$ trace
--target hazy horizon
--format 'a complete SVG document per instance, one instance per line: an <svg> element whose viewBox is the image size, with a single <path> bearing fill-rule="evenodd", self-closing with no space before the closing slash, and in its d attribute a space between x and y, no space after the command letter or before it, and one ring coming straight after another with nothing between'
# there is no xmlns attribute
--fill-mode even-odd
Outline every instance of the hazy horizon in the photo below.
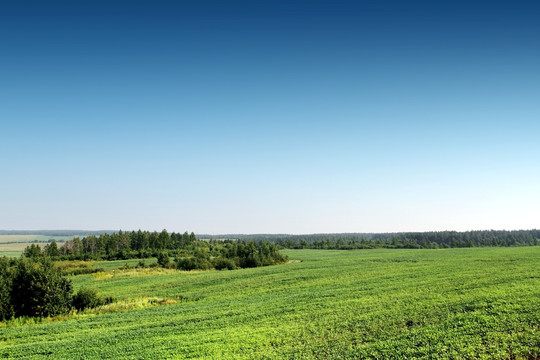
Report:
<svg viewBox="0 0 540 360"><path fill-rule="evenodd" d="M450 229L442 230L412 231L374 232L332 232L310 233L282 233L278 232L268 233L245 233L241 232L223 233L215 233L193 232L197 235L222 236L235 236L233 235L250 236L265 235L276 236L280 235L287 236L316 235L340 235L355 234L359 235L366 234L388 234L411 233L451 232L456 232L460 233L464 232L501 231L527 231L536 230L534 227L529 229L481 229L459 230L454 230ZM30 234L34 232L38 233L43 232L81 232L77 235L82 235L86 233L108 233L121 231L123 232L142 231L159 232L166 230L170 233L177 233L192 232L187 229L181 230L161 229L99 229L95 230L91 229L0 229L0 235L7 233L15 233L24 232Z"/></svg>
<svg viewBox="0 0 540 360"><path fill-rule="evenodd" d="M125 3L112 1L74 2L55 0L5 3L0 9L1 75L0 229L135 229L189 231L201 234L268 233L307 234L506 229L540 228L540 141L540 5L534 3L393 1L381 3L354 1L195 2L143 1Z"/></svg>

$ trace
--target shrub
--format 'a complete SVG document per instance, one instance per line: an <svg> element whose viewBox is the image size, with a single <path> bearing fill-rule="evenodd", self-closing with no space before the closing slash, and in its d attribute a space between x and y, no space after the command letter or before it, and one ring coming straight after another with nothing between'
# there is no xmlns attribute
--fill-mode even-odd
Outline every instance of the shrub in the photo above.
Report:
<svg viewBox="0 0 540 360"><path fill-rule="evenodd" d="M212 264L205 258L199 257L193 257L191 258L180 258L176 259L176 265L177 269L190 271L188 270L195 270L197 269L202 270L206 270L210 269Z"/></svg>
<svg viewBox="0 0 540 360"><path fill-rule="evenodd" d="M165 253L162 252L158 254L157 259L157 263L161 266L165 268L166 268L169 266L170 260L169 256Z"/></svg>
<svg viewBox="0 0 540 360"><path fill-rule="evenodd" d="M240 265L243 268L249 268L256 267L264 265L263 264L260 258L257 253L253 253L243 258L241 258Z"/></svg>
<svg viewBox="0 0 540 360"><path fill-rule="evenodd" d="M75 309L80 310L90 307L96 307L100 305L100 299L97 293L97 290L93 289L85 288L81 288L73 298L73 305Z"/></svg>
<svg viewBox="0 0 540 360"><path fill-rule="evenodd" d="M222 257L218 257L212 261L213 267L218 270L229 269L227 270L232 270L236 268L237 267L235 262L231 259L224 258Z"/></svg>
<svg viewBox="0 0 540 360"><path fill-rule="evenodd" d="M92 308L107 304L113 301L113 297L106 297L104 298L99 296L96 289L91 289L83 287L74 295L73 300L73 307L78 310L82 310L88 308Z"/></svg>

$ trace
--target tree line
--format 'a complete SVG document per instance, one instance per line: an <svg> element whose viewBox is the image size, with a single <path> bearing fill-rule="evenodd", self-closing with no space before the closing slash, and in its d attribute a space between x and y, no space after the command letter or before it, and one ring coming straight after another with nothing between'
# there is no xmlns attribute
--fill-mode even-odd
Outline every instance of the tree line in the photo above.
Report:
<svg viewBox="0 0 540 360"><path fill-rule="evenodd" d="M277 244L265 241L212 240L208 241L197 239L194 233L170 233L165 230L159 232L152 232L139 230L128 232L120 231L116 233L86 236L82 238L76 237L60 245L54 241L42 247L36 244L32 244L25 249L24 256L30 258L46 257L55 260L120 260L136 258L143 259L157 256L159 265L165 267L173 267L184 270L203 269L231 269L264 266L285 262L287 258L279 252Z"/></svg>
<svg viewBox="0 0 540 360"><path fill-rule="evenodd" d="M284 234L236 235L226 235L240 240L269 241L278 244L280 248L297 249L358 249L381 248L452 248L500 246L504 247L515 246L535 246L540 245L540 230L480 230L463 232L451 231L427 232L383 233L354 233L332 234L288 235Z"/></svg>
<svg viewBox="0 0 540 360"><path fill-rule="evenodd" d="M46 245L41 249L36 246L26 249L29 251L25 255L31 257L39 255L39 252L50 257L71 260L81 260L104 259L110 260L134 258L144 258L157 255L161 250L171 250L186 249L196 243L197 239L194 233L189 234L187 231L182 234L174 232L170 234L165 230L159 232L140 231L125 232L121 231L87 236L81 238L77 236L70 240L65 242L60 247L55 240Z"/></svg>

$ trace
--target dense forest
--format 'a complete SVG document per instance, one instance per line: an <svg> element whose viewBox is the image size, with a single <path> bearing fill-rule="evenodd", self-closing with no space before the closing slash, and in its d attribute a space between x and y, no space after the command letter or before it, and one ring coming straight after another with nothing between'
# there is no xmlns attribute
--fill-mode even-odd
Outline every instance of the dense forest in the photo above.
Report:
<svg viewBox="0 0 540 360"><path fill-rule="evenodd" d="M531 246L540 245L540 230L517 230L513 231L499 230L482 230L478 231L457 232L453 231L426 232L388 233L355 233L333 234L289 235L284 234L234 235L219 235L218 237L228 237L241 240L268 241L278 244L280 248L299 249L357 249L380 248L448 248L471 247L500 246ZM212 239L217 236L205 235L199 236Z"/></svg>
<svg viewBox="0 0 540 360"><path fill-rule="evenodd" d="M170 233L165 230L158 232L140 231L124 232L120 231L116 233L86 236L82 238L76 237L60 245L53 241L42 248L38 245L31 245L24 250L25 257L32 258L46 257L55 260L97 260L101 259L112 260L157 257L160 265L164 267L175 267L182 270L203 269L230 269L265 266L286 261L286 257L281 254L276 244L266 241L211 240L207 241L197 239L194 233ZM175 257L174 262L170 262L170 257Z"/></svg>

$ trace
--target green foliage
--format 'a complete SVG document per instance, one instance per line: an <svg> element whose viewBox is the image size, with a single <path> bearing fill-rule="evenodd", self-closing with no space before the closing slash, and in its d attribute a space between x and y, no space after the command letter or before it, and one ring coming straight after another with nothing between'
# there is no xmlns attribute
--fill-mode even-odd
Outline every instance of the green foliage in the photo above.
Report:
<svg viewBox="0 0 540 360"><path fill-rule="evenodd" d="M114 299L112 297L108 297L104 298L99 296L96 289L91 289L86 287L82 287L73 297L73 307L78 310L83 310L87 308L93 308L111 303Z"/></svg>
<svg viewBox="0 0 540 360"><path fill-rule="evenodd" d="M459 232L453 231L425 232L393 233L358 233L294 235L233 235L233 237L241 241L249 240L259 242L269 241L278 244L280 248L297 249L338 249L343 250L385 248L406 248L410 249L421 248L461 248L465 247L518 246L536 246L540 244L540 230L515 230L511 231L501 230L486 230ZM204 237L212 239L211 235L203 235Z"/></svg>
<svg viewBox="0 0 540 360"><path fill-rule="evenodd" d="M14 312L11 300L12 276L10 267L10 263L9 259L5 257L1 257L0 260L0 321L4 320L9 319L13 316Z"/></svg>
<svg viewBox="0 0 540 360"><path fill-rule="evenodd" d="M288 259L280 253L277 245L266 241L255 242L251 241L242 242L229 240L221 241L208 241L198 240L193 232L175 233L169 234L165 229L159 233L138 231L104 234L98 237L92 235L81 239L75 238L66 242L59 250L53 242L42 251L38 246L27 248L28 256L36 257L46 255L55 259L76 260L97 259L106 258L110 260L126 260L137 258L157 257L157 265L150 265L168 268L175 267L182 270L230 269L266 266L284 262ZM168 257L173 255L176 259L173 265ZM57 253L61 254L58 256L51 255Z"/></svg>
<svg viewBox="0 0 540 360"><path fill-rule="evenodd" d="M187 258L177 258L175 262L176 262L176 268L180 270L184 270L188 271L193 270L206 270L210 269L212 265L205 256L195 256Z"/></svg>
<svg viewBox="0 0 540 360"><path fill-rule="evenodd" d="M10 319L14 317L37 317L41 318L60 315L68 313L74 305L74 299L72 295L72 282L64 276L64 267L68 265L64 263L54 263L43 257L29 259L24 257L17 259L9 259L0 257L0 321ZM86 290L75 297L75 304L78 308L89 296ZM102 298L101 302L106 303Z"/></svg>
<svg viewBox="0 0 540 360"><path fill-rule="evenodd" d="M157 263L161 266L166 268L168 267L170 263L170 259L167 253L161 252L160 252L157 257Z"/></svg>
<svg viewBox="0 0 540 360"><path fill-rule="evenodd" d="M61 275L59 271L53 267L53 263L46 261L40 262L30 261L23 258L17 264L14 272L11 293L11 300L14 310L15 316L31 316L42 317L53 316L65 313L71 308L71 300L72 288L71 281Z"/></svg>
<svg viewBox="0 0 540 360"><path fill-rule="evenodd" d="M56 257L60 256L60 254L56 241L52 241L50 244L45 245L43 252L46 256L51 257Z"/></svg>
<svg viewBox="0 0 540 360"><path fill-rule="evenodd" d="M92 235L81 238L76 237L66 242L59 248L57 248L58 254L62 259L80 260L87 259L101 259L116 260L120 259L125 260L133 258L145 258L157 255L164 250L180 250L188 248L198 241L194 233L188 234L187 230L184 234L176 233L168 233L165 229L160 232L137 231L127 232L120 231L117 233L106 233L98 236ZM51 244L49 251L50 255L46 253L49 256L55 256L54 245Z"/></svg>
<svg viewBox="0 0 540 360"><path fill-rule="evenodd" d="M36 244L31 244L24 250L23 255L28 258L39 258L43 256L43 254L40 246Z"/></svg>
<svg viewBox="0 0 540 360"><path fill-rule="evenodd" d="M217 270L232 270L236 268L237 268L237 264L231 259L220 257L213 259L212 262L212 266Z"/></svg>
<svg viewBox="0 0 540 360"><path fill-rule="evenodd" d="M238 242L227 241L221 242L206 243L202 246L196 247L192 252L192 256L188 253L183 256L177 256L175 261L177 269L184 270L206 270L214 268L219 270L226 269L247 268L271 265L285 262L287 258L280 253L276 245L266 242L257 243L253 242L240 243Z"/></svg>
<svg viewBox="0 0 540 360"><path fill-rule="evenodd" d="M10 290L12 285L9 277L7 277L0 275L0 321L9 319L13 317L14 312L10 297Z"/></svg>

